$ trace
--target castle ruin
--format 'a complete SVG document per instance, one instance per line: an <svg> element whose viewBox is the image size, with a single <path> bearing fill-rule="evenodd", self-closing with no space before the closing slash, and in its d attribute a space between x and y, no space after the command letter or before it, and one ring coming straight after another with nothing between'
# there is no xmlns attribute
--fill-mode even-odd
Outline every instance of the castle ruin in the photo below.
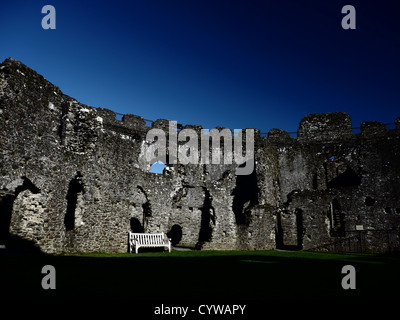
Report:
<svg viewBox="0 0 400 320"><path fill-rule="evenodd" d="M127 114L117 121L116 113L111 110L87 106L62 93L60 89L20 62L9 57L0 66L0 245L8 247L18 244L34 246L47 253L76 252L127 252L127 232L166 232L174 245L205 249L314 249L331 250L360 245L362 250L385 252L400 249L400 118L389 128L380 122L362 122L360 132L353 132L351 118L344 112L306 115L301 121L295 138L281 129L271 129L266 137L255 129L254 150L254 172L249 175L235 175L236 164L168 165L162 174L151 173L149 164L140 159L146 144L146 133L153 128L167 129L168 120L158 119L149 126L141 116ZM187 125L182 127L202 130L200 125Z"/></svg>

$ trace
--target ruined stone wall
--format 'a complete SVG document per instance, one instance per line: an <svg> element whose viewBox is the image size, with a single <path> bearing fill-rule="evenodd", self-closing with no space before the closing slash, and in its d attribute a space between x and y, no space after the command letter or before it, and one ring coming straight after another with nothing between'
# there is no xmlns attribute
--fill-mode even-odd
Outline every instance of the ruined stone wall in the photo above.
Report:
<svg viewBox="0 0 400 320"><path fill-rule="evenodd" d="M399 244L400 208L400 164L399 125L391 130L387 130L385 125L377 122L363 122L361 128L361 133L352 134L351 121L350 117L344 113L308 115L300 123L298 138L284 144L275 143L279 154L281 205L278 210L279 230L278 246L296 246L309 249L322 244L340 240L350 235L356 235L355 231L369 231L370 250L385 251L386 244L374 241L374 236L381 237L382 230L389 231L397 248Z"/></svg>
<svg viewBox="0 0 400 320"><path fill-rule="evenodd" d="M120 122L113 111L84 105L66 95L36 72L10 57L0 65L0 244L35 246L46 252L127 252L127 231L144 232L166 232L175 245L209 249L237 249L312 248L341 237L361 225L366 229L399 230L400 208L400 146L399 142L400 120L396 120L396 129L388 131L384 125L374 122L363 123L360 134L352 134L350 117L344 113L338 113L306 116L300 124L297 138L291 138L289 134L279 129L272 129L266 138L255 132L255 170L249 176L235 176L236 165L169 165L162 175L151 173L149 164L144 161L143 152L149 145L145 134L151 129L141 116L125 115ZM385 250L385 242L370 237L371 247ZM152 123L153 128L166 128L167 120L160 119ZM201 126L188 125L182 128L201 130Z"/></svg>

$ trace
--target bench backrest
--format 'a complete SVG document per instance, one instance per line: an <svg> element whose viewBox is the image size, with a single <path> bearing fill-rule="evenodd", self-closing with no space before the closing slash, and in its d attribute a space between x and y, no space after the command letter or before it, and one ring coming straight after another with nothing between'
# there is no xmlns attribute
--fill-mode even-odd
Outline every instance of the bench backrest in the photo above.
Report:
<svg viewBox="0 0 400 320"><path fill-rule="evenodd" d="M132 240L136 238L139 244L148 245L153 245L164 244L164 233L151 234L139 233L130 233L130 239L132 239Z"/></svg>

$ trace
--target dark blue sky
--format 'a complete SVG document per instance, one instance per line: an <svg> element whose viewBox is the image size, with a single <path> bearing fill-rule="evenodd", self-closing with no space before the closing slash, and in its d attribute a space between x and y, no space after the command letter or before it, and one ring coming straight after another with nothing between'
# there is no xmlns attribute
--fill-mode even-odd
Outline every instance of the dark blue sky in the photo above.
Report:
<svg viewBox="0 0 400 320"><path fill-rule="evenodd" d="M359 126L361 121L372 120L391 122L400 115L399 99L400 87L400 6L396 0L296 1L282 0L278 1L162 0L116 1L2 1L0 15L0 60L11 56L30 66L56 85L65 93L88 105L109 108L121 113L133 113L148 119L166 118L184 124L202 124L205 129L220 126L239 129L249 127L259 128L263 133L274 127L295 132L302 117L311 113L345 111L352 116L354 126ZM56 30L43 30L41 7L51 3L56 9ZM356 30L342 30L342 6L350 4L356 8Z"/></svg>

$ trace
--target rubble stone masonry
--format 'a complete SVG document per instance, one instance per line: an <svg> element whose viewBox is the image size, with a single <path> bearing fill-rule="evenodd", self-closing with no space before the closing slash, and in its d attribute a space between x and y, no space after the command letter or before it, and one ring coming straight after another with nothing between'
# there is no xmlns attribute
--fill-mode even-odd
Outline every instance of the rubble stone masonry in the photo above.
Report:
<svg viewBox="0 0 400 320"><path fill-rule="evenodd" d="M281 129L272 129L265 138L255 129L255 169L251 175L235 176L235 164L168 165L163 174L151 173L149 164L141 156L147 145L146 134L151 128L164 128L169 121L163 119L155 120L150 128L141 116L127 114L119 121L112 110L87 106L62 93L60 89L20 62L10 58L0 64L0 244L38 247L46 253L75 252L127 252L128 230L136 232L163 232L168 234L174 245L205 249L271 249L280 248L311 249L365 232L368 249L382 252L399 247L400 211L400 119L395 119L395 127L389 129L380 122L363 122L360 133L353 133L351 118L344 112L306 115L301 121L296 139ZM186 125L201 130L202 126Z"/></svg>

